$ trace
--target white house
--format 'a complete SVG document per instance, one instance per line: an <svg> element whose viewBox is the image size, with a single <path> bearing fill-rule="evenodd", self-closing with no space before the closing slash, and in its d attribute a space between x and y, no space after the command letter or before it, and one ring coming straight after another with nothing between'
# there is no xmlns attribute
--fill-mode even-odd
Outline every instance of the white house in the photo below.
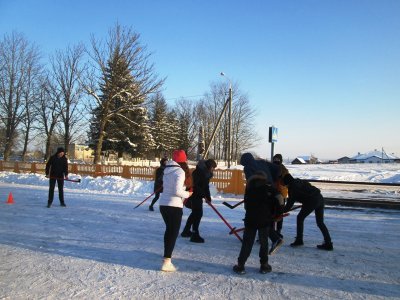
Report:
<svg viewBox="0 0 400 300"><path fill-rule="evenodd" d="M352 163L391 163L395 162L399 160L399 158L393 155L387 154L383 151L382 151L375 150L364 154L359 153L355 156L350 158L349 162Z"/></svg>

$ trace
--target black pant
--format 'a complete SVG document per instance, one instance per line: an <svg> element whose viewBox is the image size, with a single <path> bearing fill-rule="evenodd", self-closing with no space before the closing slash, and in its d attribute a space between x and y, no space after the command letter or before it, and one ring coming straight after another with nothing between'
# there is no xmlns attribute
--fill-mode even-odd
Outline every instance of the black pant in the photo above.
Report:
<svg viewBox="0 0 400 300"><path fill-rule="evenodd" d="M191 199L192 203L192 211L188 218L184 229L185 231L189 231L192 226L193 232L199 233L199 227L203 214L203 200L201 199L197 199L193 198Z"/></svg>
<svg viewBox="0 0 400 300"><path fill-rule="evenodd" d="M64 195L63 191L64 181L63 179L55 179L51 178L50 180L49 178L49 188L48 201L48 205L51 205L53 201L54 195L54 191L56 182L57 180L58 189L60 204L64 205Z"/></svg>
<svg viewBox="0 0 400 300"><path fill-rule="evenodd" d="M266 227L258 229L250 227L245 227L242 244L240 252L238 259L238 264L244 265L251 253L257 231L258 233L260 244L259 256L260 260L260 264L268 263L268 238L270 227Z"/></svg>
<svg viewBox="0 0 400 300"><path fill-rule="evenodd" d="M183 213L183 209L178 207L166 206L160 206L160 211L166 226L166 229L164 235L164 258L171 258L172 254L179 232Z"/></svg>
<svg viewBox="0 0 400 300"><path fill-rule="evenodd" d="M315 211L315 216L317 225L322 233L324 238L325 242L331 242L331 238L328 230L325 224L324 223L324 201L322 196L321 194L319 201L314 205L305 205L303 204L301 209L298 215L297 216L297 239L303 239L304 221L307 216L312 212Z"/></svg>
<svg viewBox="0 0 400 300"><path fill-rule="evenodd" d="M155 203L156 203L160 196L160 192L156 192L154 199L152 201L150 206L153 207Z"/></svg>

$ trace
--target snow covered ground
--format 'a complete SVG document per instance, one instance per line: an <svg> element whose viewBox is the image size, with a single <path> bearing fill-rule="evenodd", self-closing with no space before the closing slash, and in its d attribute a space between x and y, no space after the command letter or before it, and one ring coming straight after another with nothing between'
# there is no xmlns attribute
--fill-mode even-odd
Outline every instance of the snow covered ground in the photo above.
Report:
<svg viewBox="0 0 400 300"><path fill-rule="evenodd" d="M241 243L233 236L228 234L229 230L212 209L205 205L204 216L200 228L202 236L207 240L204 244L195 244L179 236L172 260L179 269L177 273L164 273L159 271L162 259L164 224L158 210L151 213L148 209L149 201L136 209L133 208L152 192L152 183L115 177L97 178L84 177L80 184L67 182L65 191L67 208L60 208L56 192L54 204L50 209L46 209L48 182L42 175L0 172L0 299L400 299L400 211L377 209L353 209L327 207L325 215L326 223L331 232L335 250L327 252L316 249L315 245L321 242L322 238L312 214L305 222L305 247L294 249L288 246L295 236L295 211L285 219L283 234L286 242L277 253L269 258L274 271L264 275L258 273L258 243L246 265L247 274L240 276L231 271L239 253ZM369 167L354 166L288 166L294 177L319 179L385 182L400 182L400 165L369 165ZM222 205L223 201L233 202L240 200L240 196L217 194L213 188L213 200L216 207L233 226L241 227L244 211L242 205L232 210ZM5 204L10 191L13 196L15 204ZM190 211L185 209L183 223Z"/></svg>

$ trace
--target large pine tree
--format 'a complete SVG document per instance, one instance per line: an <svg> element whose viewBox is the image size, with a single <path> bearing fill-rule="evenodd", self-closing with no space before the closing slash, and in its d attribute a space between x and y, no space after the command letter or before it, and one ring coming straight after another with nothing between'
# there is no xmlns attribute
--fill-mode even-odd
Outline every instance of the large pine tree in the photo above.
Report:
<svg viewBox="0 0 400 300"><path fill-rule="evenodd" d="M95 99L96 104L92 111L93 116L91 121L90 136L95 148L95 163L99 162L101 151L114 150L120 158L124 152L136 157L144 157L153 146L154 142L150 130L150 126L144 102L149 95L157 92L165 80L158 80L153 72L153 65L148 63L148 57L145 53L145 48L139 44L139 35L128 28L122 28L118 25L110 31L110 36L106 44L98 43L93 37L92 42L93 51L91 55L101 71L100 76L94 75L85 85L86 91ZM99 92L96 91L96 81L98 85Z"/></svg>
<svg viewBox="0 0 400 300"><path fill-rule="evenodd" d="M144 155L152 143L152 139L147 122L147 112L144 106L144 98L134 96L140 94L139 87L132 75L126 59L118 47L111 58L108 62L104 72L104 80L100 88L102 93L100 97L103 105L98 107L93 112L92 127L92 139L97 140L99 131L97 129L101 123L99 122L104 116L107 110L109 117L104 125L102 147L102 151L113 151L118 153L118 157L122 157L124 153L130 154L132 156L140 156Z"/></svg>

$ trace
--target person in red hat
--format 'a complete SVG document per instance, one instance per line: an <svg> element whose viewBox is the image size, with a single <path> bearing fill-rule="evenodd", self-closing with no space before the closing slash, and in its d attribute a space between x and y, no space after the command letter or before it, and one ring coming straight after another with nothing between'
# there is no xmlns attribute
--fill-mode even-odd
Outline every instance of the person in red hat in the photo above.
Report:
<svg viewBox="0 0 400 300"><path fill-rule="evenodd" d="M164 237L164 249L163 262L161 270L167 272L172 272L177 271L171 260L172 255L179 232L182 220L184 199L191 196L193 192L187 191L185 184L189 173L187 166L187 157L184 150L175 150L172 156L172 160L168 161L164 170L163 181L163 192L160 197L159 201L160 207L160 211L166 226ZM187 168L186 174L183 167Z"/></svg>

